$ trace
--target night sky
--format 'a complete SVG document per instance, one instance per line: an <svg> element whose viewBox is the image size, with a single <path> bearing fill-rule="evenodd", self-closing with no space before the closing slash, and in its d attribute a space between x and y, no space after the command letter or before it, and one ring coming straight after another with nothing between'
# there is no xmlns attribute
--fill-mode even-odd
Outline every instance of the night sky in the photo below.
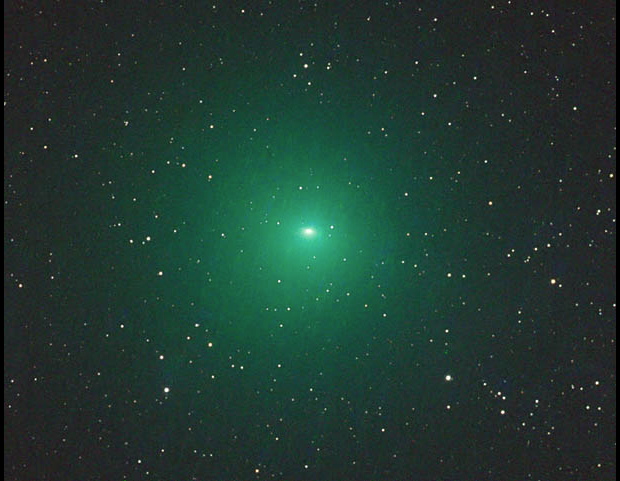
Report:
<svg viewBox="0 0 620 481"><path fill-rule="evenodd" d="M616 16L614 2L312 1L187 2L7 0L4 4L4 471L7 480L342 480L347 481L612 480L616 471L616 126Z"/></svg>

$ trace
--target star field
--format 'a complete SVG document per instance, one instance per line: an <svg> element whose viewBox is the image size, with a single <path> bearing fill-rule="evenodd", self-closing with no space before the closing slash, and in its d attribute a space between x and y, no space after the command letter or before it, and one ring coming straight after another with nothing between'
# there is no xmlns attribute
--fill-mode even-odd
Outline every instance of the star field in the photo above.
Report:
<svg viewBox="0 0 620 481"><path fill-rule="evenodd" d="M5 2L4 160L4 346L5 480L60 480L612 480L616 472L616 281L615 9L612 3L434 2L47 2Z"/></svg>

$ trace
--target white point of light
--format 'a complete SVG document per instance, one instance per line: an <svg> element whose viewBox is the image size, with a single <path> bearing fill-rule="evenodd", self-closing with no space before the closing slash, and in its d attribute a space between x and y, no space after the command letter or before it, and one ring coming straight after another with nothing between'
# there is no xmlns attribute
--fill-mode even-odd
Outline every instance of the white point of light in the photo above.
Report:
<svg viewBox="0 0 620 481"><path fill-rule="evenodd" d="M312 228L304 228L302 232L305 237L313 237L315 234L316 236L316 230Z"/></svg>

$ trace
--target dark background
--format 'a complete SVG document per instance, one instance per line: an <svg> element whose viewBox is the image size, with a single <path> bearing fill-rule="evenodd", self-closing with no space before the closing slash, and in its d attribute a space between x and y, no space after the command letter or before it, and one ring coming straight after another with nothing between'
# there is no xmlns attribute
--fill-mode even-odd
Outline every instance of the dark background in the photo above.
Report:
<svg viewBox="0 0 620 481"><path fill-rule="evenodd" d="M224 2L9 1L4 2L4 349L5 479L16 480L510 480L615 479L616 299L615 3L611 2ZM316 229L313 238L301 235L307 225Z"/></svg>

